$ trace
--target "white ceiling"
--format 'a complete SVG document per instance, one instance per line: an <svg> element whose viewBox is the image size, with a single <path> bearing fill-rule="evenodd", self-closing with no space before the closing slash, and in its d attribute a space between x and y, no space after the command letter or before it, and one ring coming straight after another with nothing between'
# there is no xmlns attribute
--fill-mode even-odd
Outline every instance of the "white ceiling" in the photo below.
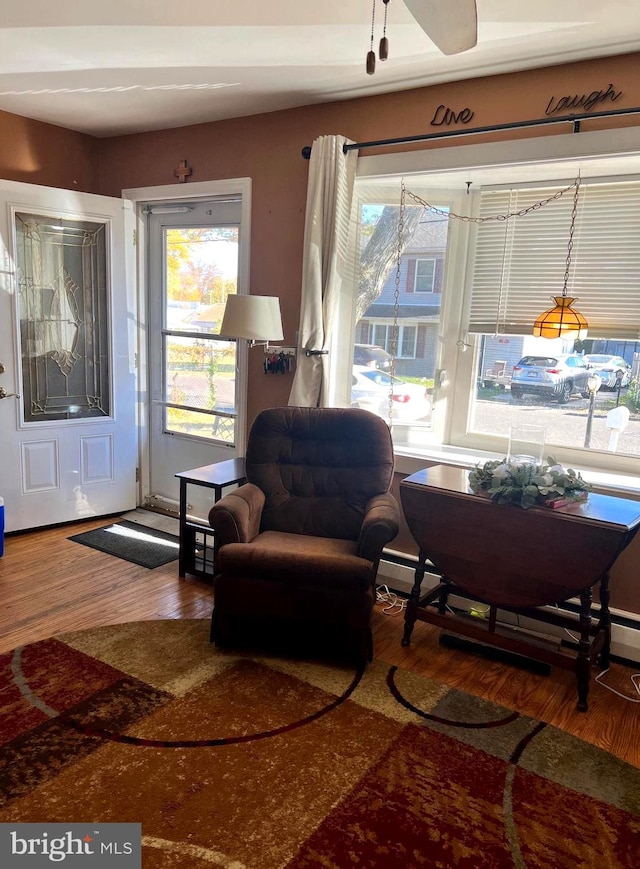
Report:
<svg viewBox="0 0 640 869"><path fill-rule="evenodd" d="M0 15L0 109L101 137L174 127L412 88L460 79L640 50L640 2L636 0L478 0L478 45L467 53L443 56L416 23L401 0L391 0L388 7L389 59L369 77L364 70L371 29L371 0L183 0L30 0L21 4L3 0ZM376 44L382 33L383 3L377 0Z"/></svg>

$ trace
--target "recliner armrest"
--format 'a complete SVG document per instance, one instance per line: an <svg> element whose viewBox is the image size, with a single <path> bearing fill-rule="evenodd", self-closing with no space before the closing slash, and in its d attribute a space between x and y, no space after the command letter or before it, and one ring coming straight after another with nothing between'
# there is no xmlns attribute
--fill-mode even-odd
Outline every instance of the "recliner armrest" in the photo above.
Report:
<svg viewBox="0 0 640 869"><path fill-rule="evenodd" d="M397 500L391 493L388 492L374 497L368 502L358 541L358 555L377 564L382 553L383 547L397 536L399 529L400 510Z"/></svg>
<svg viewBox="0 0 640 869"><path fill-rule="evenodd" d="M259 533L262 511L266 498L261 489L251 483L246 483L226 495L213 505L209 513L209 522L216 533L218 547L230 543L247 543L254 539Z"/></svg>

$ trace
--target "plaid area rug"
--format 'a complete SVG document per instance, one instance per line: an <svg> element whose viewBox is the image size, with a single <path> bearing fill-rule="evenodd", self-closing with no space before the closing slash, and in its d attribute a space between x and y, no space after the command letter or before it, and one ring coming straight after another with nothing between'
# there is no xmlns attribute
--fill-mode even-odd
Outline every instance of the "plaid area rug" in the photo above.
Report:
<svg viewBox="0 0 640 869"><path fill-rule="evenodd" d="M574 869L578 867L637 867L640 850L640 770L553 727L420 676L374 661L363 673L338 665L218 652L209 642L209 620L178 620L134 623L70 633L1 656L0 729L2 736L0 822L141 822L144 869L164 867L250 869L423 869L429 867Z"/></svg>
<svg viewBox="0 0 640 869"><path fill-rule="evenodd" d="M177 559L179 555L179 537L163 531L126 520L122 520L102 527L71 536L67 539L87 546L150 569L158 567Z"/></svg>

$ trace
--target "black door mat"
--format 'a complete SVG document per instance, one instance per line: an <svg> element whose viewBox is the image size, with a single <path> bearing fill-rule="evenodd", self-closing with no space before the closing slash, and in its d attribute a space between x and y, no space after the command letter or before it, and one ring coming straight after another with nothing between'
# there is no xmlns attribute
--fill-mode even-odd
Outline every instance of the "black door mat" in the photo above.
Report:
<svg viewBox="0 0 640 869"><path fill-rule="evenodd" d="M68 539L144 567L151 569L161 566L177 559L179 555L179 537L159 530L125 520L72 536Z"/></svg>

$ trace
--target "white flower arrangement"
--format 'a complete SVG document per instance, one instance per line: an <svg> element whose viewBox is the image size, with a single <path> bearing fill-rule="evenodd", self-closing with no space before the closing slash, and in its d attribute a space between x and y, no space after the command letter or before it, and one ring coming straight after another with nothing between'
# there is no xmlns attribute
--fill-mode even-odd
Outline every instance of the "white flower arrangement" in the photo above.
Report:
<svg viewBox="0 0 640 869"><path fill-rule="evenodd" d="M549 456L546 463L537 464L517 461L499 460L488 461L469 472L469 485L474 493L484 492L489 495L492 501L501 504L515 503L525 509L538 504L543 504L554 507L564 506L573 501L581 501L587 499L591 486L573 468L566 469Z"/></svg>

